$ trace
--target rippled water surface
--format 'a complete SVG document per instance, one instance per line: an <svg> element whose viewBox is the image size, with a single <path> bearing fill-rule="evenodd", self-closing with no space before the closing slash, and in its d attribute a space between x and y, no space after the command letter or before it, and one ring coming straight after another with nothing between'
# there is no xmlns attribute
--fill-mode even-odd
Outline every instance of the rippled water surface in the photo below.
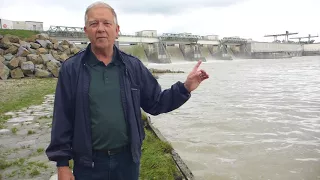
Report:
<svg viewBox="0 0 320 180"><path fill-rule="evenodd" d="M254 180L261 179L294 180L298 179L313 180L320 180L320 57L303 57L288 59L266 60L211 61L201 64L202 68L208 71L210 78L194 91L190 100L180 108L170 113L150 117L154 124L171 143L192 171L197 179L229 179ZM163 88L168 88L178 80L185 81L186 74L171 74L161 75L159 81ZM165 69L190 71L196 63L175 63L163 65L148 64L149 67L161 68Z"/></svg>

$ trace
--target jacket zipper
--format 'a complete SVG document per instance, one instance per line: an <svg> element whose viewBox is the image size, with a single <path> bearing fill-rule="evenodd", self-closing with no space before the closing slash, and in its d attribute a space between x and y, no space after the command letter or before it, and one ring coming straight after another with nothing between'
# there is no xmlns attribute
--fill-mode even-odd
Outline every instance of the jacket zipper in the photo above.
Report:
<svg viewBox="0 0 320 180"><path fill-rule="evenodd" d="M92 144L91 132L91 122L89 116L88 104L89 103L87 98L90 84L90 80L91 76L89 72L88 74L88 71L86 63L84 63L84 71L85 75L84 76L88 78L86 82L85 80L85 87L83 96L85 100L84 103L84 111L86 115L85 114L86 123L85 123L86 125L88 121L89 122L89 126L87 130L89 138L89 141L91 141L88 146L91 147L90 144ZM92 163L91 165L93 169L94 167L94 162L92 156L92 148L90 149L89 147L89 151L88 150ZM86 105L87 103L87 107Z"/></svg>

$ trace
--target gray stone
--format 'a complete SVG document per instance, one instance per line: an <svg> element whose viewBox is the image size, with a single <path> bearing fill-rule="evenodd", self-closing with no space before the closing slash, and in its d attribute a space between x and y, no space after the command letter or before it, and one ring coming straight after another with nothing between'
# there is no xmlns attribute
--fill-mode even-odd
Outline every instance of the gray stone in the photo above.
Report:
<svg viewBox="0 0 320 180"><path fill-rule="evenodd" d="M33 121L34 119L34 117L32 116L22 116L18 117L12 118L7 121L9 123L17 123L24 122Z"/></svg>
<svg viewBox="0 0 320 180"><path fill-rule="evenodd" d="M46 40L47 44L47 47L45 48L52 49L53 49L53 43L48 40Z"/></svg>
<svg viewBox="0 0 320 180"><path fill-rule="evenodd" d="M48 40L51 38L47 35L49 34L40 33L42 34L38 34L36 37L37 39L42 40Z"/></svg>
<svg viewBox="0 0 320 180"><path fill-rule="evenodd" d="M11 59L8 65L8 68L12 70L13 69L17 68L19 65L20 59L15 57L12 59Z"/></svg>
<svg viewBox="0 0 320 180"><path fill-rule="evenodd" d="M18 51L16 55L18 56L25 57L29 54L31 53L28 49L22 46L21 45L19 49L18 50Z"/></svg>
<svg viewBox="0 0 320 180"><path fill-rule="evenodd" d="M37 53L40 54L47 54L49 52L44 48L39 48L38 50L37 48Z"/></svg>
<svg viewBox="0 0 320 180"><path fill-rule="evenodd" d="M4 80L8 79L10 73L10 69L4 64L1 62L0 63L0 79Z"/></svg>
<svg viewBox="0 0 320 180"><path fill-rule="evenodd" d="M51 77L51 73L46 70L42 70L42 69L35 68L35 76L40 78L44 78Z"/></svg>
<svg viewBox="0 0 320 180"><path fill-rule="evenodd" d="M41 69L45 69L44 65L42 64L37 64L36 63L35 68Z"/></svg>
<svg viewBox="0 0 320 180"><path fill-rule="evenodd" d="M0 55L0 62L4 62L5 60L5 58L4 57Z"/></svg>
<svg viewBox="0 0 320 180"><path fill-rule="evenodd" d="M24 62L28 62L27 61L26 57L17 57L19 60L19 65L21 68L21 64Z"/></svg>
<svg viewBox="0 0 320 180"><path fill-rule="evenodd" d="M32 75L35 70L35 64L34 66L33 62L29 61L25 62L22 62L21 67L22 70L24 74L28 75Z"/></svg>
<svg viewBox="0 0 320 180"><path fill-rule="evenodd" d="M48 43L47 42L46 40L42 40L38 39L35 41L39 44L44 48L46 48Z"/></svg>
<svg viewBox="0 0 320 180"><path fill-rule="evenodd" d="M0 129L0 135L3 135L10 134L11 131L8 129Z"/></svg>
<svg viewBox="0 0 320 180"><path fill-rule="evenodd" d="M34 54L30 54L28 55L27 56L27 61L31 61L35 64L43 64L43 61L40 55Z"/></svg>
<svg viewBox="0 0 320 180"><path fill-rule="evenodd" d="M21 44L20 48L21 46L25 48L30 48L31 47L30 43L29 43L25 41L20 40L20 46Z"/></svg>
<svg viewBox="0 0 320 180"><path fill-rule="evenodd" d="M18 48L19 46L20 48L20 44L19 43L17 48L17 46L13 45L12 45L7 49L4 51L4 54L16 54L18 52Z"/></svg>
<svg viewBox="0 0 320 180"><path fill-rule="evenodd" d="M55 63L52 61L51 61L47 63L47 67L50 72L56 77L58 77L59 73L59 66Z"/></svg>
<svg viewBox="0 0 320 180"><path fill-rule="evenodd" d="M64 61L68 59L69 58L67 54L63 53L61 54L59 59L62 61Z"/></svg>
<svg viewBox="0 0 320 180"><path fill-rule="evenodd" d="M6 61L10 61L14 56L10 53L9 54L5 54L4 57Z"/></svg>
<svg viewBox="0 0 320 180"><path fill-rule="evenodd" d="M36 144L36 141L34 140L28 140L30 141L26 141L18 142L17 145L21 147L21 148L31 146Z"/></svg>
<svg viewBox="0 0 320 180"><path fill-rule="evenodd" d="M24 77L23 70L22 72L21 68L17 68L12 70L11 71L10 73L12 78L15 79L19 79Z"/></svg>
<svg viewBox="0 0 320 180"><path fill-rule="evenodd" d="M38 49L42 46L40 44L36 43L30 43L31 47L31 48L36 49Z"/></svg>

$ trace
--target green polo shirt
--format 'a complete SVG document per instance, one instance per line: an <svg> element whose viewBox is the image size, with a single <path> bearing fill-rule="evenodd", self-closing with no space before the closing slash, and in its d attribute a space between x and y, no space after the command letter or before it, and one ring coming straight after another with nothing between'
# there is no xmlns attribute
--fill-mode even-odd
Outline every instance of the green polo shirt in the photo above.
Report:
<svg viewBox="0 0 320 180"><path fill-rule="evenodd" d="M89 70L91 77L89 92L89 98L90 116L92 123L92 143L94 150L106 150L115 148L120 147L127 144L128 140L127 125L125 120L124 113L121 100L120 91L120 81L119 76L121 63L118 58L114 54L112 61L107 65L97 59L95 55L91 52L88 60Z"/></svg>

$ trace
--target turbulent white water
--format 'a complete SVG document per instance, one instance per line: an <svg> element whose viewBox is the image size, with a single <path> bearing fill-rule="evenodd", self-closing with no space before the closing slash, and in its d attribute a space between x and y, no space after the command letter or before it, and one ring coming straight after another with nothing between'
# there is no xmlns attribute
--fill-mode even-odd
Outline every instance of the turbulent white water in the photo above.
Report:
<svg viewBox="0 0 320 180"><path fill-rule="evenodd" d="M179 109L169 113L151 117L154 124L172 144L190 168L197 179L234 179L253 180L262 179L291 180L306 179L315 180L320 179L320 57L303 57L289 59L263 60L208 61L200 66L209 72L210 78L201 85L192 95L191 99ZM193 68L195 61L162 65L148 64L148 67L189 71ZM171 74L161 75L159 81L163 88L168 88L178 80L184 81L188 73L183 74Z"/></svg>

